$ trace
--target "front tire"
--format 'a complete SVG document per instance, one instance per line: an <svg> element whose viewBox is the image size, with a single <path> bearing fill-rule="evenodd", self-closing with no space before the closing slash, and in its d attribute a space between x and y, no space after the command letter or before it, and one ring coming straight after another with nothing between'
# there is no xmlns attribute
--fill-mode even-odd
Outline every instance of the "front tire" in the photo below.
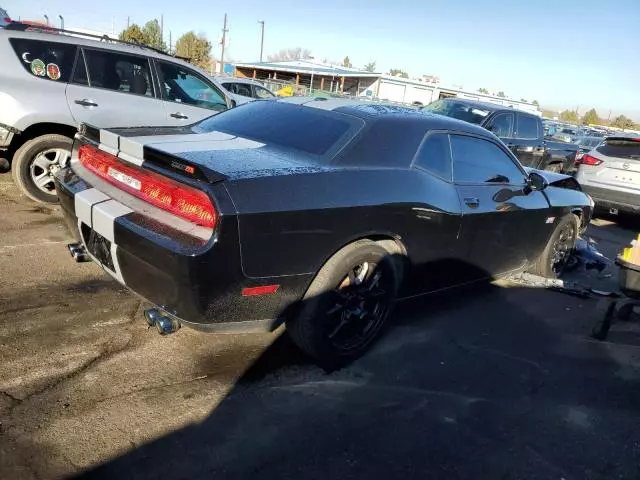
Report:
<svg viewBox="0 0 640 480"><path fill-rule="evenodd" d="M549 278L559 278L564 272L569 262L569 259L575 249L578 234L579 224L579 219L576 215L568 214L560 220L549 240L544 250L537 260L529 270L532 273Z"/></svg>
<svg viewBox="0 0 640 480"><path fill-rule="evenodd" d="M360 240L341 249L322 267L304 297L299 314L287 324L287 332L296 344L324 368L335 369L347 364L364 353L378 336L394 306L400 282L399 259L374 241Z"/></svg>
<svg viewBox="0 0 640 480"><path fill-rule="evenodd" d="M54 203L58 201L53 180L53 175L60 167L61 163L67 160L71 156L72 139L58 134L47 134L32 139L24 143L15 153L12 164L12 175L14 182L23 194L37 202L44 203Z"/></svg>

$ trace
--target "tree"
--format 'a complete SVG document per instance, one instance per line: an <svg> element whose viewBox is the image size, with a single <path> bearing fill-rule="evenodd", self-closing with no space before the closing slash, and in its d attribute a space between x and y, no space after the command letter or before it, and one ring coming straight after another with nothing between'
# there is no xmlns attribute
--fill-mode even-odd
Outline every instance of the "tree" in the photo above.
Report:
<svg viewBox="0 0 640 480"><path fill-rule="evenodd" d="M528 102L526 99L522 98L519 100L522 102L526 102L524 103Z"/></svg>
<svg viewBox="0 0 640 480"><path fill-rule="evenodd" d="M376 66L376 62L374 61L369 63L368 63L363 67L364 71L371 72L375 72Z"/></svg>
<svg viewBox="0 0 640 480"><path fill-rule="evenodd" d="M578 116L576 112L571 110L565 110L561 112L559 116L560 120L573 123L577 123L579 120Z"/></svg>
<svg viewBox="0 0 640 480"><path fill-rule="evenodd" d="M294 47L296 48L283 49L276 53L267 57L268 61L274 62L281 61L287 61L307 59L311 58L311 53L309 49L304 49L301 47Z"/></svg>
<svg viewBox="0 0 640 480"><path fill-rule="evenodd" d="M202 35L196 35L192 30L182 35L177 41L175 45L175 54L181 57L188 58L191 63L202 68L206 68L210 66L211 58L210 60L211 43Z"/></svg>
<svg viewBox="0 0 640 480"><path fill-rule="evenodd" d="M538 107L539 107L539 102L537 100L533 100L532 104Z"/></svg>
<svg viewBox="0 0 640 480"><path fill-rule="evenodd" d="M612 121L611 125L618 128L625 129L629 129L634 127L634 122L630 119L624 115L619 115Z"/></svg>
<svg viewBox="0 0 640 480"><path fill-rule="evenodd" d="M558 112L553 111L546 109L542 109L542 115L544 118L548 118L552 119L556 117L558 117Z"/></svg>
<svg viewBox="0 0 640 480"><path fill-rule="evenodd" d="M404 71L400 69L390 69L389 73L392 77L393 76L404 78L409 78L408 74Z"/></svg>
<svg viewBox="0 0 640 480"><path fill-rule="evenodd" d="M146 45L163 51L167 51L167 47L162 37L162 33L158 19L154 19L147 22L143 27L142 31L147 41Z"/></svg>
<svg viewBox="0 0 640 480"><path fill-rule="evenodd" d="M343 61L343 66L348 68L352 68L353 66L348 56L346 56Z"/></svg>
<svg viewBox="0 0 640 480"><path fill-rule="evenodd" d="M499 91L497 94L497 97L500 97L505 98L506 96L503 91Z"/></svg>
<svg viewBox="0 0 640 480"><path fill-rule="evenodd" d="M489 94L489 91L485 88L480 88L479 87L478 92L484 94Z"/></svg>
<svg viewBox="0 0 640 480"><path fill-rule="evenodd" d="M134 23L130 25L127 29L123 30L119 35L119 39L121 40L138 44L147 45L148 43L148 39L138 25Z"/></svg>
<svg viewBox="0 0 640 480"><path fill-rule="evenodd" d="M600 123L600 119L595 109L592 108L586 112L582 118L582 123L585 124L598 124Z"/></svg>

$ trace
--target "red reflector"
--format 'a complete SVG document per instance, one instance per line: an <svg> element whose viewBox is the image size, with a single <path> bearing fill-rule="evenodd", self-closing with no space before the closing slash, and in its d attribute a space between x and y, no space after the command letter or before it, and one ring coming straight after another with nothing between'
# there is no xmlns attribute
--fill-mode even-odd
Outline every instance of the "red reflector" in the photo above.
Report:
<svg viewBox="0 0 640 480"><path fill-rule="evenodd" d="M272 294L276 293L279 288L279 285L269 285L254 287L248 287L242 289L242 296L255 296L268 294Z"/></svg>
<svg viewBox="0 0 640 480"><path fill-rule="evenodd" d="M584 154L581 158L576 160L576 164L581 164L595 166L599 165L603 163L602 160L600 160L588 154Z"/></svg>
<svg viewBox="0 0 640 480"><path fill-rule="evenodd" d="M83 166L104 180L124 191L164 210L200 225L212 228L215 226L217 215L212 203L208 196L203 192L187 185L172 180L157 173L142 169L133 165L127 165L116 157L100 150L90 145L81 145L78 151L78 157Z"/></svg>

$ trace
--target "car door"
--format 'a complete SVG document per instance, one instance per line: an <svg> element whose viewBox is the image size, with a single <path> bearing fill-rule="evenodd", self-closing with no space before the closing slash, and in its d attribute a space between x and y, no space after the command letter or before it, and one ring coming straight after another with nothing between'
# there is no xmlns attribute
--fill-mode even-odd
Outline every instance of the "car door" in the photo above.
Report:
<svg viewBox="0 0 640 480"><path fill-rule="evenodd" d="M160 60L156 60L166 121L168 125L187 125L228 109L227 98L217 86L202 75L187 67L176 63Z"/></svg>
<svg viewBox="0 0 640 480"><path fill-rule="evenodd" d="M522 113L516 113L516 129L512 139L508 145L512 150L522 165L538 168L542 164L544 153L545 152L540 120L534 116Z"/></svg>
<svg viewBox="0 0 640 480"><path fill-rule="evenodd" d="M509 145L512 139L515 129L515 114L512 112L498 112L488 119L484 127L493 133L502 140L505 144Z"/></svg>
<svg viewBox="0 0 640 480"><path fill-rule="evenodd" d="M158 126L167 124L162 104L152 78L150 61L148 57L111 50L83 48L78 56L72 79L66 89L66 96L70 111L76 122L84 122L101 128L110 127Z"/></svg>
<svg viewBox="0 0 640 480"><path fill-rule="evenodd" d="M467 256L469 263L477 267L477 276L491 277L523 266L530 258L537 237L531 229L543 228L549 206L544 194L529 187L526 174L504 147L490 139L463 134L450 134L453 169L453 178L462 207L461 237L472 238Z"/></svg>

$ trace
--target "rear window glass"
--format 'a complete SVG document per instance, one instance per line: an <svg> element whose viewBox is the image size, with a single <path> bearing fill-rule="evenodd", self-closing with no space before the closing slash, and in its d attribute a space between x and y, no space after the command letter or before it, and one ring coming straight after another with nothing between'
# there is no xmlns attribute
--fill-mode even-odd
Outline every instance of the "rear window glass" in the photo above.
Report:
<svg viewBox="0 0 640 480"><path fill-rule="evenodd" d="M595 150L606 156L613 157L640 160L640 139L638 142L634 139L607 139Z"/></svg>
<svg viewBox="0 0 640 480"><path fill-rule="evenodd" d="M480 124L491 111L478 106L447 100L439 100L430 104L422 109L423 111L447 116L472 123L476 124Z"/></svg>
<svg viewBox="0 0 640 480"><path fill-rule="evenodd" d="M270 145L288 148L319 156L324 156L335 151L346 143L359 129L364 123L359 119L334 112L307 107L277 102L253 102L229 110L208 118L195 126L194 130L199 133L217 131L239 136Z"/></svg>
<svg viewBox="0 0 640 480"><path fill-rule="evenodd" d="M74 45L40 40L12 38L10 42L24 69L32 75L46 80L58 82L67 82L70 77L75 57L77 47Z"/></svg>
<svg viewBox="0 0 640 480"><path fill-rule="evenodd" d="M538 139L538 121L536 118L526 115L522 115L518 114L518 132L517 137L520 139Z"/></svg>

